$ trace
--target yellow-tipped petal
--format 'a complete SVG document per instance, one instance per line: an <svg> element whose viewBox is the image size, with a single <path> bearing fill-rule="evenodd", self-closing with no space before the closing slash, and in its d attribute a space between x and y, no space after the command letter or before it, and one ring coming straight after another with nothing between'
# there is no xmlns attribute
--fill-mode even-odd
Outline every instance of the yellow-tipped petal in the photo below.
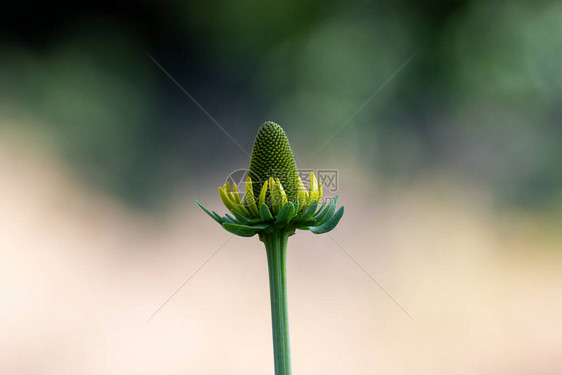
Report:
<svg viewBox="0 0 562 375"><path fill-rule="evenodd" d="M311 202L309 199L309 194L306 188L299 176L299 189L298 194L300 194L299 197L299 211L303 211L309 206Z"/></svg>
<svg viewBox="0 0 562 375"><path fill-rule="evenodd" d="M243 215L247 217L251 217L252 216L249 210L242 204L235 203L235 208L238 212L243 214Z"/></svg>
<svg viewBox="0 0 562 375"><path fill-rule="evenodd" d="M281 199L281 207L283 207L283 206L288 203L287 196L281 183L278 177L276 180L276 184L278 187L280 193Z"/></svg>
<svg viewBox="0 0 562 375"><path fill-rule="evenodd" d="M250 176L248 174L245 186L245 191L252 190L253 184Z"/></svg>
<svg viewBox="0 0 562 375"><path fill-rule="evenodd" d="M231 191L227 192L226 193L226 194L228 198L234 207L235 209L238 204L235 197L234 193Z"/></svg>
<svg viewBox="0 0 562 375"><path fill-rule="evenodd" d="M235 183L233 182L232 188L232 192L234 196L236 202L240 204L241 204L241 200L240 197L239 192Z"/></svg>
<svg viewBox="0 0 562 375"><path fill-rule="evenodd" d="M268 181L266 180L263 185L262 188L261 193L260 191L259 204L260 206L265 203L265 200L268 187Z"/></svg>
<svg viewBox="0 0 562 375"><path fill-rule="evenodd" d="M235 183L233 181L232 186L232 190L230 194L234 202L235 209L241 213L246 216L250 216L250 212L248 210L244 205L240 197L240 196L239 192Z"/></svg>
<svg viewBox="0 0 562 375"><path fill-rule="evenodd" d="M318 184L318 200L321 201L322 197L322 185L320 184Z"/></svg>
<svg viewBox="0 0 562 375"><path fill-rule="evenodd" d="M270 193L272 209L273 210L273 214L278 214L280 210L281 204L281 197L280 193L279 188L275 180L274 180L271 176L269 180L270 188Z"/></svg>
<svg viewBox="0 0 562 375"><path fill-rule="evenodd" d="M298 176L297 193L297 201L299 205L302 209L307 200L306 188L305 188L301 178L299 177Z"/></svg>
<svg viewBox="0 0 562 375"><path fill-rule="evenodd" d="M222 188L224 187L220 187L218 188L219 192L219 195L224 205L228 208L226 209L230 210L234 208L233 202L231 202L228 196L226 191Z"/></svg>
<svg viewBox="0 0 562 375"><path fill-rule="evenodd" d="M256 217L260 217L259 211L257 207L254 195L253 190L252 182L250 176L248 176L247 179L245 187L245 194L244 199L250 212Z"/></svg>
<svg viewBox="0 0 562 375"><path fill-rule="evenodd" d="M318 183L315 177L313 172L310 173L310 178L309 197L309 202L311 203L314 201L318 200Z"/></svg>
<svg viewBox="0 0 562 375"><path fill-rule="evenodd" d="M229 210L233 208L236 202L236 201L233 194L232 193L231 187L229 182L226 182L223 186L224 193L226 197L230 203L231 207L229 207Z"/></svg>

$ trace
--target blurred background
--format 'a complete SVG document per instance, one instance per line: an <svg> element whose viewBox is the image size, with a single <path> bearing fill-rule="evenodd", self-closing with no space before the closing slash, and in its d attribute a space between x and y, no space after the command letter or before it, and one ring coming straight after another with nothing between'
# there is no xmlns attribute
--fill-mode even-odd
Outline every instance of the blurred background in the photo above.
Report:
<svg viewBox="0 0 562 375"><path fill-rule="evenodd" d="M562 370L562 230L562 2L553 1L379 1L375 2L291 1L275 4L251 0L233 2L84 2L67 4L6 2L0 15L0 374L270 374L273 370L267 270L263 245L256 239L231 238L194 205L195 198L218 212L224 211L216 190L231 172L247 166L256 130L267 119L281 124L288 135L300 168L338 170L337 192L347 212L335 232L319 237L305 231L291 238L287 265L294 374L559 374Z"/></svg>

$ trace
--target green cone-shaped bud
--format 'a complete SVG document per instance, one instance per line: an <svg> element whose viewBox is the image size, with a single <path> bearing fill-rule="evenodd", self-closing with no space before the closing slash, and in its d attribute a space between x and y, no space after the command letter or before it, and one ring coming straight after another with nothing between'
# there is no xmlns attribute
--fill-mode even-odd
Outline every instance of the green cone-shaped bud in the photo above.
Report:
<svg viewBox="0 0 562 375"><path fill-rule="evenodd" d="M249 174L252 179L254 195L259 196L263 183L269 179L269 177L279 178L289 201L295 201L298 184L298 176L296 164L288 139L284 131L278 124L271 122L266 122L260 128L255 140L250 161Z"/></svg>

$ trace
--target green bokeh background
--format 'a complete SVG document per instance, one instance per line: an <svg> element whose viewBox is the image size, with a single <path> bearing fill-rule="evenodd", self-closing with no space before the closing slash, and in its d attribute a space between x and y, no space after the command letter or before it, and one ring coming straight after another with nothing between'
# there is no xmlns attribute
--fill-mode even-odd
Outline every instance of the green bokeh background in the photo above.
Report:
<svg viewBox="0 0 562 375"><path fill-rule="evenodd" d="M258 125L269 119L285 127L302 168L338 168L341 158L383 180L408 186L432 170L451 171L451 176L462 176L491 190L497 207L544 211L560 217L562 197L562 26L562 3L554 1L495 1L417 2L411 1L349 2L291 1L275 4L248 0L233 2L164 2L130 8L126 4L69 6L55 18L57 8L36 9L31 15L22 7L6 12L0 39L0 126L16 126L41 135L68 160L79 177L142 210L156 210L167 205L169 194L180 186L196 196L209 176L227 175L230 171L247 165L249 159L146 56L153 56L245 149L250 150ZM382 84L383 88L331 140L332 136ZM412 55L410 62L390 81L386 82Z"/></svg>

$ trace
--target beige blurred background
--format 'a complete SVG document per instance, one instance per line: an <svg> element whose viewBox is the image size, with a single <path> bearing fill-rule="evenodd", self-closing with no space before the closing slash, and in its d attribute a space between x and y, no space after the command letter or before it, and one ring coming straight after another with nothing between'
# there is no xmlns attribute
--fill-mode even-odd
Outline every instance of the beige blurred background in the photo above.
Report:
<svg viewBox="0 0 562 375"><path fill-rule="evenodd" d="M47 149L4 132L0 157L2 184L0 224L1 272L1 346L0 367L5 374L69 374L128 373L260 374L271 373L272 359L266 260L260 241L235 237L147 323L148 318L230 236L198 211L189 197L176 199L174 208L157 217L139 213L82 183ZM302 232L291 238L288 266L290 322L295 373L326 374L350 373L425 374L475 373L484 374L557 374L562 368L560 357L562 321L560 238L546 219L522 214L501 215L489 209L487 192L469 185L455 186L444 176L432 176L410 188L382 188L355 171L342 174L342 202L348 207L343 221L331 236L363 266L416 321L412 322L328 237ZM222 206L213 191L198 197L214 209Z"/></svg>
<svg viewBox="0 0 562 375"><path fill-rule="evenodd" d="M338 170L338 193L347 213L330 236L299 232L289 242L288 281L293 374L560 374L562 370L562 168L561 56L560 3L544 2L534 8L520 1L444 3L440 1L361 4L306 2L273 7L249 1L208 5L177 2L130 7L126 4L87 3L48 10L59 16L43 17L47 9L10 8L0 36L0 374L272 374L273 366L267 270L264 248L257 238L231 237L196 207L194 199L219 212L225 211L215 190L233 170L246 167L255 131L265 119L284 126L301 167ZM241 146L235 145L145 54L150 54Z"/></svg>

